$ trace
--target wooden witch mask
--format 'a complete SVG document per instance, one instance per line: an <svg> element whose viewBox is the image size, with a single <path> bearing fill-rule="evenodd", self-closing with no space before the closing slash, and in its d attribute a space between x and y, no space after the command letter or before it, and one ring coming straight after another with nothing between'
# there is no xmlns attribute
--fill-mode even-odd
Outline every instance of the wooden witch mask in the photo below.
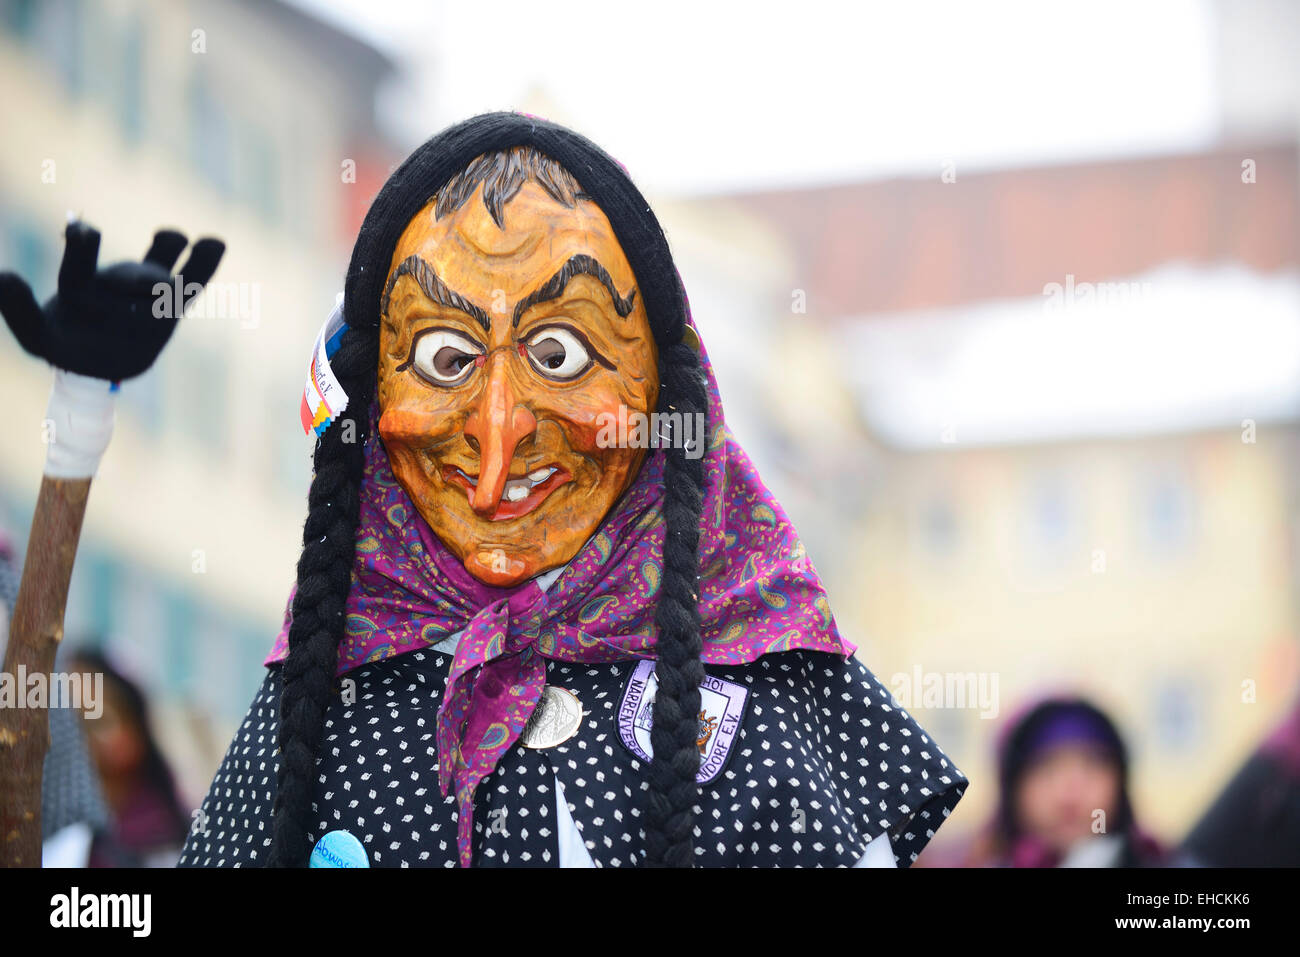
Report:
<svg viewBox="0 0 1300 957"><path fill-rule="evenodd" d="M534 150L519 148L479 156L408 222L393 252L381 309L378 426L395 476L432 530L479 581L507 587L569 562L637 475L646 449L612 445L602 439L614 422L628 435L627 419L649 415L658 399L657 351L636 278L605 214L562 167Z"/></svg>

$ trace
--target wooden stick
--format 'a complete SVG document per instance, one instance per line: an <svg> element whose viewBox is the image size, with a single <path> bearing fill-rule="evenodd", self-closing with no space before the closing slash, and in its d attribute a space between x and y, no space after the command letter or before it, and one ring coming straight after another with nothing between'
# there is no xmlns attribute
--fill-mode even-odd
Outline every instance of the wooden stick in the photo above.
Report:
<svg viewBox="0 0 1300 957"><path fill-rule="evenodd" d="M27 689L16 684L19 666L24 666L27 677L43 672L49 690L56 654L63 635L63 621L72 570L92 479L58 479L43 477L31 528L21 582L15 606L3 668L17 695L25 695ZM0 707L0 865L7 867L40 867L42 850L41 819L43 763L49 744L48 708Z"/></svg>

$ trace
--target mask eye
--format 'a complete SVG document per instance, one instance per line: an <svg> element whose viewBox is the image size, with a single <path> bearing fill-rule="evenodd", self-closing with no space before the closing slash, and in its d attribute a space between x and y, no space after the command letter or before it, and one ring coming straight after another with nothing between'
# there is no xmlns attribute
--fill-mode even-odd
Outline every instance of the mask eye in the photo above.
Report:
<svg viewBox="0 0 1300 957"><path fill-rule="evenodd" d="M528 342L526 348L530 361L540 374L552 379L569 380L581 375L591 364L592 360L586 346L573 332L561 327L550 327L535 334Z"/></svg>
<svg viewBox="0 0 1300 957"><path fill-rule="evenodd" d="M484 353L480 345L467 337L448 329L432 329L420 337L416 344L412 361L418 373L433 384L450 386L459 384L467 379L473 370L475 359Z"/></svg>

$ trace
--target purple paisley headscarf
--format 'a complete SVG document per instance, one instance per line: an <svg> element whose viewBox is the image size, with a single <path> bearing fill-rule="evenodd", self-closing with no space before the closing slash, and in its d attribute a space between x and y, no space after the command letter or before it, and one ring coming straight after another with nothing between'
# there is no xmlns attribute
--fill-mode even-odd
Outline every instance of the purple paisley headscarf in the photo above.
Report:
<svg viewBox="0 0 1300 957"><path fill-rule="evenodd" d="M347 624L337 663L341 675L364 664L433 645L461 631L437 721L440 787L445 796L454 788L457 801L459 858L462 866L470 866L474 791L522 733L545 687L545 659L570 662L606 662L655 658L654 614L661 576L665 524L661 514L663 455L651 449L636 479L598 529L545 592L534 579L512 588L494 588L477 581L436 537L394 477L374 426L377 409L372 405L352 587L347 602ZM707 666L751 663L764 654L798 648L851 655L857 648L839 635L824 588L790 522L727 427L712 367L701 343L699 359L707 379L709 436L704 455L706 485L699 542L702 660ZM288 613L266 664L287 657Z"/></svg>

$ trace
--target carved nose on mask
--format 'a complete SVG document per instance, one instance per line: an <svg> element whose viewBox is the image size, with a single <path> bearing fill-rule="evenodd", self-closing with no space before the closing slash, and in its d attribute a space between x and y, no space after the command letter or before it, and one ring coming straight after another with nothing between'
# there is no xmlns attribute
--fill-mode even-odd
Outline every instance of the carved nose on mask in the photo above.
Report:
<svg viewBox="0 0 1300 957"><path fill-rule="evenodd" d="M474 409L467 420L464 429L465 434L478 449L480 458L478 482L470 495L470 504L477 514L489 516L495 512L503 494L511 462L518 444L536 430L537 422L530 410L518 403L518 397L507 373L508 351L503 350L487 358L487 381Z"/></svg>

